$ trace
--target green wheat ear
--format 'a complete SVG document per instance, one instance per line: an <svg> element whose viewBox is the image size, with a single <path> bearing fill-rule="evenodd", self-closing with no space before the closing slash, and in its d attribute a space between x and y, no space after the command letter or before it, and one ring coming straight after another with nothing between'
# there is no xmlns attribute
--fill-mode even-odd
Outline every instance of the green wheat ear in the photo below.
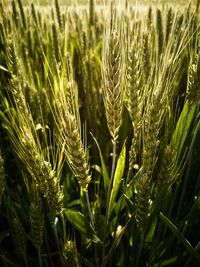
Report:
<svg viewBox="0 0 200 267"><path fill-rule="evenodd" d="M152 171L155 165L157 149L160 141L159 141L158 137L160 129L159 123L160 115L161 104L158 96L154 95L152 101L150 101L147 110L144 121L143 128L143 165L145 169L145 173L150 174Z"/></svg>
<svg viewBox="0 0 200 267"><path fill-rule="evenodd" d="M143 235L144 233L149 213L150 201L150 189L151 189L149 176L145 173L140 176L136 190L135 203L136 212L135 210L135 217L137 225Z"/></svg>
<svg viewBox="0 0 200 267"><path fill-rule="evenodd" d="M126 80L127 80L125 92L125 103L127 107L130 116L134 131L133 136L131 147L129 153L129 170L131 171L133 168L133 166L136 162L138 140L139 136L138 131L139 131L140 113L141 113L140 108L140 96L139 94L141 78L140 71L140 65L138 57L138 52L137 54L135 50L134 43L133 43L129 51L128 56L128 61L126 73Z"/></svg>
<svg viewBox="0 0 200 267"><path fill-rule="evenodd" d="M54 56L56 60L57 64L60 60L60 54L59 41L58 32L55 24L54 22L52 26L53 42Z"/></svg>
<svg viewBox="0 0 200 267"><path fill-rule="evenodd" d="M79 184L83 188L86 192L89 184L91 179L89 166L87 162L87 158L85 150L82 142L80 137L80 133L78 128L77 126L77 122L75 116L69 113L67 113L65 117L66 125L67 129L65 131L63 135L63 140L65 144L65 148L66 154L69 164L78 180Z"/></svg>
<svg viewBox="0 0 200 267"><path fill-rule="evenodd" d="M199 52L198 50L195 55L191 58L189 65L188 74L188 78L186 94L186 99L187 99L189 104L189 108L191 108L191 106L198 103L200 99L200 78L200 48L198 48Z"/></svg>
<svg viewBox="0 0 200 267"><path fill-rule="evenodd" d="M44 224L43 211L42 213L41 202L39 201L31 201L30 208L29 207L30 225L30 233L31 239L35 247L40 251L43 241Z"/></svg>
<svg viewBox="0 0 200 267"><path fill-rule="evenodd" d="M117 22L113 14L111 12L110 24L110 28L106 29L104 40L104 50L102 56L102 61L103 61L102 65L103 85L103 94L105 110L106 114L107 124L110 134L114 143L117 141L120 127L122 122L123 97L122 74L123 69L122 62L123 64L122 57L122 49L120 39L120 31L117 26Z"/></svg>
<svg viewBox="0 0 200 267"><path fill-rule="evenodd" d="M20 221L18 217L13 217L15 218L12 218L10 223L11 225L12 236L14 241L17 252L22 257L25 259L26 259L27 251L27 240L24 228Z"/></svg>
<svg viewBox="0 0 200 267"><path fill-rule="evenodd" d="M90 25L93 26L94 25L95 17L95 12L94 8L95 10L95 5L94 0L90 0L89 3L89 11L90 21Z"/></svg>
<svg viewBox="0 0 200 267"><path fill-rule="evenodd" d="M163 40L164 42L163 33L163 29L162 14L160 9L157 9L156 18L156 27L158 39L157 45L158 43L158 58L160 57L163 49Z"/></svg>
<svg viewBox="0 0 200 267"><path fill-rule="evenodd" d="M57 19L60 31L63 27L63 22L62 18L59 4L58 0L55 0L55 6Z"/></svg>
<svg viewBox="0 0 200 267"><path fill-rule="evenodd" d="M17 28L18 26L18 22L19 16L16 6L16 2L14 1L12 1L12 14L13 20L16 26Z"/></svg>
<svg viewBox="0 0 200 267"><path fill-rule="evenodd" d="M149 45L148 34L144 34L143 37L142 42L143 40L143 47L142 45L143 55L142 59L143 63L143 71L144 83L147 84L150 74L151 69L150 62L150 52Z"/></svg>
<svg viewBox="0 0 200 267"><path fill-rule="evenodd" d="M166 46L169 40L170 34L172 29L173 17L173 13L172 8L169 8L167 14L166 30L165 37L165 42Z"/></svg>
<svg viewBox="0 0 200 267"><path fill-rule="evenodd" d="M174 157L173 159L174 152L170 145L167 145L164 150L162 159L160 165L160 170L158 174L157 187L156 189L157 193L164 187L168 188L170 185L172 181L171 182L172 174L172 170L174 163Z"/></svg>
<svg viewBox="0 0 200 267"><path fill-rule="evenodd" d="M31 14L34 21L36 25L38 25L38 21L36 13L35 6L32 2L31 5Z"/></svg>
<svg viewBox="0 0 200 267"><path fill-rule="evenodd" d="M23 27L24 27L25 30L27 26L26 18L23 6L21 0L17 0L19 7L21 18Z"/></svg>

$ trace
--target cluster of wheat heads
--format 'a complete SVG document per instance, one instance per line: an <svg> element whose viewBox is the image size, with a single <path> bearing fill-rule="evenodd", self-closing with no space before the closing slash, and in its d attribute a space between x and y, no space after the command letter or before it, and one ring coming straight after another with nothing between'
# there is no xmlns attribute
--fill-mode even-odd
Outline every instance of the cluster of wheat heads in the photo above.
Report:
<svg viewBox="0 0 200 267"><path fill-rule="evenodd" d="M199 165L200 105L200 19L198 14L199 4L179 8L173 5L165 6L129 6L127 1L109 1L103 8L91 0L89 6L84 8L59 6L58 0L50 7L40 7L34 4L24 7L22 0L16 0L5 6L5 1L0 1L0 182L0 266L90 266L94 267L119 266L200 266L199 246L200 198Z"/></svg>

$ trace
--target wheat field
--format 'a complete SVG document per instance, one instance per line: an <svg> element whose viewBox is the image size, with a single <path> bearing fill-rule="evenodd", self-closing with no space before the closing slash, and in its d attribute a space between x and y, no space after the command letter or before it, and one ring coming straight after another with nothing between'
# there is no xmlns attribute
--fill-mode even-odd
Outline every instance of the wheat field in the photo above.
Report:
<svg viewBox="0 0 200 267"><path fill-rule="evenodd" d="M175 3L163 1L146 2L118 0L78 2L48 1L32 3L20 0L14 1L0 0L0 7L0 266L33 267L52 266L87 267L158 267L167 266L196 267L200 266L200 167L200 15L200 1Z"/></svg>

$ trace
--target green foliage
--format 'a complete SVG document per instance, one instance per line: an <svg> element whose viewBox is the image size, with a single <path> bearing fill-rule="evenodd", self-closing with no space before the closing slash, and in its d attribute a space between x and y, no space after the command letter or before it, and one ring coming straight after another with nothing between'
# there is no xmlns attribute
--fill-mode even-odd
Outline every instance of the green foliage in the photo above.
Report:
<svg viewBox="0 0 200 267"><path fill-rule="evenodd" d="M145 266L159 267L168 266L194 267L200 264L199 244L200 202L200 165L199 144L200 137L199 58L200 18L198 13L199 1L195 5L183 6L179 9L172 6L159 5L131 7L126 1L121 1L118 7L116 1L111 1L104 7L91 0L86 7L75 6L65 9L62 1L52 0L51 5L45 8L22 0L5 2L0 0L0 266L68 266L72 267ZM50 1L43 1L42 5L48 5Z"/></svg>

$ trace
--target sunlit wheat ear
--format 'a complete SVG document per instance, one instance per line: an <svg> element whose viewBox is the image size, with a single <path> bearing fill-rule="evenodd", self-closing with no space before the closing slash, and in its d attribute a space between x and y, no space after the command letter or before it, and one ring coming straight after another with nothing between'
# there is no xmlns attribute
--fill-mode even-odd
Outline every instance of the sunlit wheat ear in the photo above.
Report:
<svg viewBox="0 0 200 267"><path fill-rule="evenodd" d="M49 155L44 155L40 145L35 131L35 127L32 120L30 115L21 108L21 101L18 108L18 102L16 101L15 112L14 114L12 110L8 110L7 115L7 119L5 116L3 119L6 124L6 128L15 152L18 157L24 165L34 182L38 185L38 189L46 198L51 208L53 208L56 214L60 213L62 209L62 200L63 196L62 191L59 184L60 180L56 173L52 167L50 162L45 160L45 156L48 160Z"/></svg>
<svg viewBox="0 0 200 267"><path fill-rule="evenodd" d="M128 61L126 73L126 80L127 80L125 93L125 101L131 120L134 125L137 125L138 121L140 120L139 115L140 110L139 103L140 99L139 93L141 77L140 72L139 61L133 44L130 49L129 52L128 57Z"/></svg>
<svg viewBox="0 0 200 267"><path fill-rule="evenodd" d="M60 187L60 180L52 166L50 162L45 160L44 156L38 147L35 141L33 136L30 131L28 133L28 128L26 128L24 133L20 133L22 140L20 144L15 144L19 147L16 147L16 152L18 149L19 156L24 163L26 162L26 165L34 180L38 186L38 190L45 196L50 206L54 210L56 214L60 214L62 210L62 203L63 195L62 191Z"/></svg>
<svg viewBox="0 0 200 267"><path fill-rule="evenodd" d="M85 191L87 191L88 185L91 179L89 166L87 162L87 158L85 149L83 143L82 143L80 134L79 130L75 116L69 113L66 113L66 115L63 119L63 126L66 127L64 130L62 137L65 145L65 149L68 162L80 185Z"/></svg>
<svg viewBox="0 0 200 267"><path fill-rule="evenodd" d="M200 100L200 48L199 46L197 53L191 58L188 71L188 77L186 95L186 99L187 99L189 104L189 108L191 108L191 106L199 102Z"/></svg>
<svg viewBox="0 0 200 267"><path fill-rule="evenodd" d="M136 162L137 149L138 139L138 135L140 116L141 111L140 110L140 98L139 94L141 77L138 57L135 50L134 45L133 43L129 51L128 57L128 61L126 73L126 80L125 99L125 103L129 113L132 122L134 133L131 146L129 153L129 169L132 170L133 166Z"/></svg>
<svg viewBox="0 0 200 267"><path fill-rule="evenodd" d="M117 23L113 17L111 16L110 27L106 27L104 38L104 44L102 58L103 92L105 110L108 128L113 141L115 144L118 138L118 135L122 120L123 98L123 94L122 90L123 88L121 79L123 70L122 61L122 49L121 45L122 43L119 26L117 28Z"/></svg>
<svg viewBox="0 0 200 267"><path fill-rule="evenodd" d="M41 162L42 165L40 166L41 170L40 184L42 184L43 181L44 183L44 188L46 189L45 196L47 199L51 208L53 208L56 213L56 214L60 214L62 210L62 206L63 194L60 186L60 182L59 177L57 177L56 173L52 168L52 167L51 163L47 161L45 161Z"/></svg>

